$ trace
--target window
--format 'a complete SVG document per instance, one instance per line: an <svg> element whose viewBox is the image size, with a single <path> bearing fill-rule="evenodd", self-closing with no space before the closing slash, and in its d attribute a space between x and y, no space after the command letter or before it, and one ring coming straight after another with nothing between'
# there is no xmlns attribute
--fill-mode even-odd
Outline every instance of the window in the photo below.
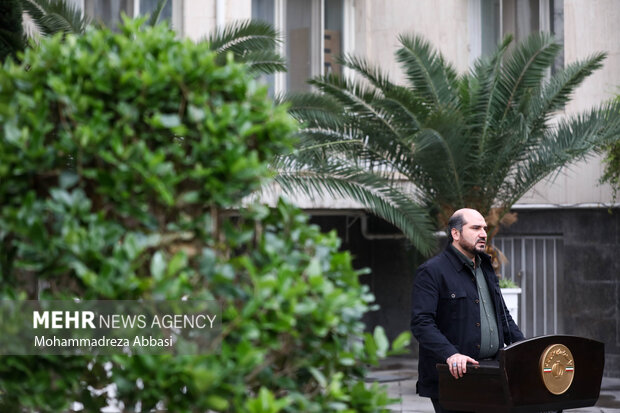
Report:
<svg viewBox="0 0 620 413"><path fill-rule="evenodd" d="M275 0L252 0L252 8L251 13L252 19L260 20L268 23L277 28L275 13ZM280 84L281 80L281 76L272 74L270 75L262 75L263 80L269 85L269 95L273 97L275 92L276 78ZM280 50L281 54L282 50Z"/></svg>
<svg viewBox="0 0 620 413"><path fill-rule="evenodd" d="M471 26L472 60L481 55L483 56L491 54L506 34L513 34L516 43L523 40L531 33L540 31L551 32L559 42L563 44L563 0L470 0L471 14L474 22ZM554 64L553 72L563 66L563 50Z"/></svg>
<svg viewBox="0 0 620 413"><path fill-rule="evenodd" d="M286 56L289 69L287 74L286 89L290 91L299 91L308 89L306 82L308 78L318 75L320 70L320 37L320 16L319 1L295 0L288 0L286 6Z"/></svg>
<svg viewBox="0 0 620 413"><path fill-rule="evenodd" d="M345 40L349 40L345 32L347 18L352 18L352 0L252 0L252 18L262 20L273 24L284 36L284 43L281 51L287 59L288 72L265 78L273 90L277 93L288 91L308 91L310 87L307 83L308 79L315 76L330 73L339 74L343 71L334 59L347 51Z"/></svg>
<svg viewBox="0 0 620 413"><path fill-rule="evenodd" d="M340 65L336 62L336 58L342 54L343 44L342 39L344 34L343 25L344 27L343 0L325 0L324 31L324 74L334 73L335 74L341 74L342 71Z"/></svg>
<svg viewBox="0 0 620 413"><path fill-rule="evenodd" d="M275 0L252 0L252 18L255 19L264 21L269 23L275 26Z"/></svg>
<svg viewBox="0 0 620 413"><path fill-rule="evenodd" d="M136 0L138 4L139 15L143 15L152 13L156 8L158 4L158 0ZM165 5L160 15L160 21L165 21L163 20L172 21L172 1L168 0Z"/></svg>
<svg viewBox="0 0 620 413"><path fill-rule="evenodd" d="M95 0L84 0L84 13L95 20L100 22L109 27L115 27L121 22L121 16L123 13L129 16L134 16L133 0L110 0L106 1L102 0L99 1Z"/></svg>
<svg viewBox="0 0 620 413"><path fill-rule="evenodd" d="M100 22L109 27L116 27L121 21L121 15L124 14L130 17L136 17L142 15L150 14L157 6L159 0L82 0L83 8L85 14L95 20ZM160 16L160 22L167 20L176 28L180 27L180 22L181 0L168 0L163 9Z"/></svg>

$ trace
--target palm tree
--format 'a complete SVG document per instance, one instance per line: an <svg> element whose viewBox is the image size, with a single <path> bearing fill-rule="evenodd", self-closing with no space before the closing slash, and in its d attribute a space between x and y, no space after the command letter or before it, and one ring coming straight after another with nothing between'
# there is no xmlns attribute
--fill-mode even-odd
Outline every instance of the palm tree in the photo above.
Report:
<svg viewBox="0 0 620 413"><path fill-rule="evenodd" d="M319 92L289 96L291 113L304 124L301 143L294 155L281 161L279 166L283 171L280 181L287 190L329 190L341 193L363 202L368 209L398 226L406 234L411 236L413 223L394 214L386 216L384 203L389 203L391 211L417 207L426 211L435 228L443 229L454 210L464 207L477 208L487 219L493 236L501 219L529 189L551 173L600 149L620 134L620 103L608 103L571 117L559 117L576 87L602 64L605 54L597 53L582 61L574 62L551 76L549 70L561 48L550 35L539 33L510 48L512 37L507 37L492 56L478 59L469 72L460 75L425 39L415 35L401 35L396 57L408 79L405 85L394 84L378 67L359 57L345 56L341 63L358 74L356 81L332 75L314 78L310 82ZM360 196L360 191L375 194L384 201ZM429 253L428 242L421 242L422 252ZM402 190L402 182L411 185L408 191ZM420 220L422 230L428 224Z"/></svg>

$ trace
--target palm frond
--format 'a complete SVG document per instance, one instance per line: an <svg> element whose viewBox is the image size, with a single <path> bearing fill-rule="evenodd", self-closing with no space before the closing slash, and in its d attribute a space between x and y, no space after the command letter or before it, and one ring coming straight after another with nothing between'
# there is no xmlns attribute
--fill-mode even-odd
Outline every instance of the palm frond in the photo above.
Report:
<svg viewBox="0 0 620 413"><path fill-rule="evenodd" d="M394 86L390 81L387 75L381 70L379 66L371 64L366 59L348 54L336 59L338 63L353 70L364 78L377 88L384 90L389 89Z"/></svg>
<svg viewBox="0 0 620 413"><path fill-rule="evenodd" d="M381 92L384 98L382 99L376 99L376 106L389 108L390 112L394 115L393 123L398 123L402 125L408 125L408 129L410 129L411 124L416 125L418 122L416 113L423 113L428 110L423 100L417 94L413 93L411 89L392 83L389 79L388 75L381 70L378 66L370 64L366 59L351 55L345 55L337 60L343 65L353 70L360 75Z"/></svg>
<svg viewBox="0 0 620 413"><path fill-rule="evenodd" d="M453 103L457 97L456 91L457 87L456 82L457 77L455 69L449 64L439 52L433 49L429 42L419 36L411 35L402 35L398 37L401 45L396 54L398 63L401 63L410 82L413 89L419 92L426 102L433 105Z"/></svg>
<svg viewBox="0 0 620 413"><path fill-rule="evenodd" d="M303 93L292 93L285 96L283 100L289 104L289 113L300 122L310 127L318 125L322 125L327 128L338 128L343 126L343 122L344 106L334 98L327 94Z"/></svg>
<svg viewBox="0 0 620 413"><path fill-rule="evenodd" d="M566 165L583 159L592 154L602 150L605 145L620 139L620 102L614 101L592 109L588 112L575 115L559 121L557 127L546 130L541 140L532 146L523 148L522 159L513 169L510 179L506 180L502 193L507 197L501 201L509 205L515 202L538 182L551 173Z"/></svg>
<svg viewBox="0 0 620 413"><path fill-rule="evenodd" d="M280 36L273 26L268 23L256 20L245 20L232 23L217 29L208 36L206 40L214 51L221 54L230 51L236 54L242 54L248 51L258 51L267 49L274 50L276 46L280 43Z"/></svg>
<svg viewBox="0 0 620 413"><path fill-rule="evenodd" d="M324 76L319 76L309 80L308 83L316 88L320 91L329 95L338 101L349 111L362 111L371 114L376 114L376 110L372 106L372 102L382 97L382 93L380 89L374 87L362 81L348 79L335 75L332 74Z"/></svg>
<svg viewBox="0 0 620 413"><path fill-rule="evenodd" d="M333 163L335 158L333 154L339 154L338 159L342 159L346 155L346 163L353 167L360 168L355 159L365 160L364 154L365 150L363 142L345 137L341 140L337 140L332 136L314 136L310 134L304 134L302 141L293 152L288 156L278 157L272 161L272 167L278 171L285 171L299 173L305 173L312 171L323 170Z"/></svg>
<svg viewBox="0 0 620 413"><path fill-rule="evenodd" d="M313 196L317 194L326 194L332 197L345 197L361 203L371 212L391 223L402 230L405 235L422 254L429 255L434 250L433 223L425 208L413 202L411 198L406 196L395 188L386 188L376 176L354 169L340 168L334 171L301 175L296 173L280 173L275 179L287 194L294 194L300 191Z"/></svg>
<svg viewBox="0 0 620 413"><path fill-rule="evenodd" d="M248 51L241 55L236 55L236 61L246 63L249 67L250 74L270 74L278 72L284 72L287 70L286 59L274 51L270 50L262 50L258 51Z"/></svg>
<svg viewBox="0 0 620 413"><path fill-rule="evenodd" d="M355 117L351 119L357 126L362 123L368 128L372 128L374 133L371 138L376 140L386 135L395 138L399 138L399 132L390 121L389 114L385 112L377 104L383 96L380 90L356 80L348 80L338 76L328 75L329 76L319 77L308 82L324 93L328 94L342 104L347 112L355 114Z"/></svg>
<svg viewBox="0 0 620 413"><path fill-rule="evenodd" d="M454 140L458 140L458 132L444 133L432 128L426 128L419 131L415 136L416 147L415 156L409 159L407 173L427 194L431 194L435 191L440 192L445 199L450 198L453 204L459 206L465 206L465 197L468 186L461 181L469 176L468 169L473 166L462 160L468 158L466 145L455 144Z"/></svg>
<svg viewBox="0 0 620 413"><path fill-rule="evenodd" d="M33 20L41 29L43 35L52 35L59 32L70 33L83 33L89 23L89 19L82 15L81 10L75 5L65 0L22 0L22 6L25 12L27 12Z"/></svg>
<svg viewBox="0 0 620 413"><path fill-rule="evenodd" d="M479 140L476 144L479 153L483 152L485 147L488 134L498 123L498 112L503 108L496 103L502 100L501 95L500 83L503 58L512 40L512 36L508 35L493 54L487 58L480 58L474 63L474 67L471 75L467 78L461 79L467 81L470 88L469 94L470 104L464 107L465 114L468 118L468 122L471 128L475 131L479 130Z"/></svg>
<svg viewBox="0 0 620 413"><path fill-rule="evenodd" d="M244 20L229 24L212 32L206 39L210 47L218 56L218 60L224 62L228 54L232 54L236 61L248 64L252 73L257 74L270 74L286 70L286 60L277 52L277 47L281 40L280 36L273 26L268 23L256 20Z"/></svg>
<svg viewBox="0 0 620 413"><path fill-rule="evenodd" d="M365 159L365 155L364 142L357 139L351 139L350 135L335 132L333 131L305 130L299 145L295 151L295 161L305 164L313 164L310 154L318 152L325 153L332 153L343 154L348 153L361 154L360 159Z"/></svg>
<svg viewBox="0 0 620 413"><path fill-rule="evenodd" d="M535 128L540 127L544 127L544 123L552 112L564 109L564 107L569 100L574 90L589 76L596 70L602 67L602 61L606 58L606 53L597 53L584 60L575 62L566 66L564 69L555 74L539 93L535 93L527 115L529 121L533 123Z"/></svg>
<svg viewBox="0 0 620 413"><path fill-rule="evenodd" d="M48 35L48 33L43 32L43 27L41 27L40 23L45 14L45 12L42 6L40 6L36 0L20 0L23 10L30 18L41 30L42 34Z"/></svg>
<svg viewBox="0 0 620 413"><path fill-rule="evenodd" d="M37 43L43 32L42 28L38 25L36 21L31 17L29 13L25 12L22 15L22 21L24 34L27 42L32 42Z"/></svg>
<svg viewBox="0 0 620 413"><path fill-rule="evenodd" d="M158 2L155 8L152 13L151 13L147 22L148 27L149 26L155 26L158 22L161 16L161 14L167 2L167 0L158 0Z"/></svg>
<svg viewBox="0 0 620 413"><path fill-rule="evenodd" d="M551 35L544 33L534 33L521 43L517 45L508 58L503 62L502 69L502 75L500 85L504 99L501 103L504 109L503 118L505 118L509 110L513 107L518 105L521 100L529 91L539 88L548 70L552 65L561 48Z"/></svg>
<svg viewBox="0 0 620 413"><path fill-rule="evenodd" d="M430 110L426 104L414 93L410 89L397 85L395 85L388 90L384 90L384 98L378 101L376 105L391 114L391 123L403 131L402 134L408 134L415 133L427 119Z"/></svg>

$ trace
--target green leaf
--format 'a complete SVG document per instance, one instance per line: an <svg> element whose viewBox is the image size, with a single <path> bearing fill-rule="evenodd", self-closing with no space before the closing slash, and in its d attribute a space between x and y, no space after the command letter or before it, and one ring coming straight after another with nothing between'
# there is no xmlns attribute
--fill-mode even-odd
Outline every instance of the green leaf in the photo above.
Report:
<svg viewBox="0 0 620 413"><path fill-rule="evenodd" d="M13 122L5 122L3 126L5 139L10 143L16 143L20 140L21 134L20 130L17 127Z"/></svg>
<svg viewBox="0 0 620 413"><path fill-rule="evenodd" d="M206 406L217 411L221 411L225 410L229 408L229 402L223 397L216 395L211 394L206 396L205 401Z"/></svg>
<svg viewBox="0 0 620 413"><path fill-rule="evenodd" d="M150 274L155 280L159 280L163 279L166 270L167 264L163 254L161 251L157 251L152 257L150 267Z"/></svg>
<svg viewBox="0 0 620 413"><path fill-rule="evenodd" d="M66 189L70 188L76 184L79 180L79 176L73 172L69 171L64 171L60 174L59 179L59 184L61 188Z"/></svg>
<svg viewBox="0 0 620 413"><path fill-rule="evenodd" d="M168 128L172 128L177 127L182 124L181 123L180 117L176 114L161 114L158 118L159 121L162 126Z"/></svg>
<svg viewBox="0 0 620 413"><path fill-rule="evenodd" d="M373 337L375 341L377 348L377 354L382 357L386 354L389 347L389 342L385 334L385 329L381 326L376 326L373 333Z"/></svg>
<svg viewBox="0 0 620 413"><path fill-rule="evenodd" d="M321 387L323 388L327 387L327 381L325 377L321 371L313 367L309 367L309 370L312 375Z"/></svg>
<svg viewBox="0 0 620 413"><path fill-rule="evenodd" d="M166 274L167 277L171 277L173 276L185 268L188 264L188 260L187 256L183 251L179 251L172 257L167 267Z"/></svg>
<svg viewBox="0 0 620 413"><path fill-rule="evenodd" d="M396 339L392 342L392 351L398 352L403 350L407 350L408 345L409 346L411 339L411 333L407 331L405 331L398 335Z"/></svg>

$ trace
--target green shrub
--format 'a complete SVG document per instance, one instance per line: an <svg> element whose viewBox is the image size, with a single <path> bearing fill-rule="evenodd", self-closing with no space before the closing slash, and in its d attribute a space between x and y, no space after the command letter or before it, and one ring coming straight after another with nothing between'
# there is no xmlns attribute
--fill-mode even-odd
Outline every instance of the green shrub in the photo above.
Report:
<svg viewBox="0 0 620 413"><path fill-rule="evenodd" d="M143 30L139 21L125 23L119 34L106 30L90 30L83 36L43 38L39 48L26 51L21 66L9 62L0 69L0 299L181 299L217 299L223 308L223 330L211 353L199 356L70 356L0 357L0 411L66 412L75 400L87 411L97 411L112 400L126 411L160 409L176 412L275 412L380 411L388 401L383 390L363 384L364 367L386 353L389 347L382 331L364 335L361 318L373 299L359 281L348 253L338 251L339 241L333 233L323 235L297 210L282 202L272 210L257 205L231 216L222 212L238 204L269 177L268 160L289 148L294 125L284 108L271 104L265 88L252 81L243 66L231 62L218 66L207 45L178 39L163 26ZM408 337L403 335L394 347L405 346Z"/></svg>
<svg viewBox="0 0 620 413"><path fill-rule="evenodd" d="M607 183L611 186L613 201L614 204L620 191L620 138L618 141L612 144L607 147L607 153L604 159L605 168L603 176L600 179L600 183Z"/></svg>

